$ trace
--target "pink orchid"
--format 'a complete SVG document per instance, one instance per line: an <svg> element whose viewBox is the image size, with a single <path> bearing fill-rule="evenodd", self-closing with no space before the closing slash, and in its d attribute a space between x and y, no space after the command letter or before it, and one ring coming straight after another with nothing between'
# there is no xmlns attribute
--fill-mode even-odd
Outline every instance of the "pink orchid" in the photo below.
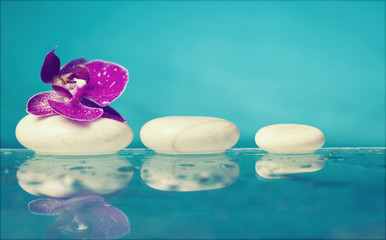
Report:
<svg viewBox="0 0 386 240"><path fill-rule="evenodd" d="M125 120L121 115L108 105L120 96L125 89L128 82L128 70L117 64L100 60L95 60L87 62L85 58L80 58L70 61L60 69L60 59L54 54L55 49L46 55L41 71L41 78L43 82L51 84L54 91L50 91L39 93L30 98L27 104L27 112L34 115L43 116L55 115L59 114L70 119L80 121L92 121L101 117L111 118L118 121L125 122Z"/></svg>

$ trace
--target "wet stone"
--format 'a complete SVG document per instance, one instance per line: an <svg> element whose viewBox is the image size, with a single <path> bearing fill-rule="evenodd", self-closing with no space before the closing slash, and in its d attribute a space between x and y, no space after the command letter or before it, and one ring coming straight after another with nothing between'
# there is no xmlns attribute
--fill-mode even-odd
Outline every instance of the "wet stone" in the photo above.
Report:
<svg viewBox="0 0 386 240"><path fill-rule="evenodd" d="M91 122L84 122L74 121L59 115L47 117L40 117L32 115L26 115L18 124L16 128L16 136L19 142L25 147L41 154L60 155L85 155L108 154L114 153L124 148L130 144L133 138L133 134L131 128L125 123L106 118L100 118Z"/></svg>
<svg viewBox="0 0 386 240"><path fill-rule="evenodd" d="M268 152L273 153L287 154L302 153L311 153L323 146L325 142L325 138L323 133L318 129L314 127L305 125L295 124L277 124L275 125L270 125L262 128L256 133L255 137L255 141L258 146L262 149Z"/></svg>
<svg viewBox="0 0 386 240"><path fill-rule="evenodd" d="M159 153L170 154L204 154L221 153L234 146L237 142L239 138L239 129L231 122L223 119L211 117L185 116L170 116L161 118L154 119L146 123L141 129L140 136L143 144L149 148Z"/></svg>

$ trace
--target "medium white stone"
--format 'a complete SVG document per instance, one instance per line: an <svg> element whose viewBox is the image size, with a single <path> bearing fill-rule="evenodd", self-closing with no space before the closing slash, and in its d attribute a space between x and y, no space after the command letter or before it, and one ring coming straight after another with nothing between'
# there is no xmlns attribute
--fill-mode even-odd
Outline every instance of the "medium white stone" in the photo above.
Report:
<svg viewBox="0 0 386 240"><path fill-rule="evenodd" d="M314 127L305 125L295 124L277 124L275 125L270 125L262 128L256 133L255 140L256 144L262 149L268 152L273 153L282 153L286 154L299 153L310 153L322 147L325 141L325 138L322 132L318 129Z"/></svg>
<svg viewBox="0 0 386 240"><path fill-rule="evenodd" d="M26 115L18 124L16 128L16 136L19 142L25 147L41 154L66 155L85 155L108 154L114 153L124 148L130 144L133 138L133 134L131 128L125 123L106 118L100 118L91 122L82 122L74 121L59 115L44 117L40 117L33 115Z"/></svg>
<svg viewBox="0 0 386 240"><path fill-rule="evenodd" d="M211 117L181 116L169 116L171 117L166 117L154 119L146 123L142 128L140 133L140 137L144 145L153 150L160 153L171 154L203 154L220 153L233 146L237 143L239 136L239 131L235 124L229 121L223 119Z"/></svg>

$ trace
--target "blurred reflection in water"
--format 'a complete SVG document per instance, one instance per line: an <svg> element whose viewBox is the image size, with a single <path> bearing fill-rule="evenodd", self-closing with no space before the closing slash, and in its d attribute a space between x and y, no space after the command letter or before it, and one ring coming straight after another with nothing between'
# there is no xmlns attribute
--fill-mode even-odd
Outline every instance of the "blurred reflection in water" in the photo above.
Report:
<svg viewBox="0 0 386 240"><path fill-rule="evenodd" d="M47 198L38 199L30 202L28 206L31 213L45 215L58 215L58 216L53 224L46 228L44 235L45 239L62 239L62 233L74 239L107 239L118 238L130 232L130 223L126 215L120 210L105 202L103 197L91 195L84 195L82 196L74 197L67 200Z"/></svg>
<svg viewBox="0 0 386 240"><path fill-rule="evenodd" d="M31 159L26 161L22 164L17 172L17 177L19 185L28 193L39 196L46 196L50 198L43 198L32 201L28 204L29 209L31 213L42 215L56 215L58 216L53 224L46 228L44 236L48 239L63 239L62 234L74 239L111 239L120 237L130 232L130 223L126 215L121 211L105 201L105 197L109 197L121 189L126 188L133 175L133 168L130 162L122 157L115 155L91 156L44 156L38 155Z"/></svg>
<svg viewBox="0 0 386 240"><path fill-rule="evenodd" d="M111 194L121 189L125 188L132 178L134 169L130 162L124 158L117 155L87 156L72 157L68 156L50 156L36 155L35 157L26 161L22 164L17 172L17 177L19 185L28 193L39 196L46 196L59 198L63 198L85 194L89 194L104 195Z"/></svg>
<svg viewBox="0 0 386 240"><path fill-rule="evenodd" d="M319 158L322 158L318 155L312 154L295 154L291 155L281 154L268 154L263 156L256 162L255 167L256 172L260 177L271 179L290 178L292 174L302 173L309 172L314 172L320 170L325 166L325 162Z"/></svg>
<svg viewBox="0 0 386 240"><path fill-rule="evenodd" d="M223 188L231 185L238 179L240 170L236 162L231 160L226 154L206 155L158 155L158 154L151 157L143 163L141 170L141 177L145 184L146 184L152 188L165 191L199 191Z"/></svg>

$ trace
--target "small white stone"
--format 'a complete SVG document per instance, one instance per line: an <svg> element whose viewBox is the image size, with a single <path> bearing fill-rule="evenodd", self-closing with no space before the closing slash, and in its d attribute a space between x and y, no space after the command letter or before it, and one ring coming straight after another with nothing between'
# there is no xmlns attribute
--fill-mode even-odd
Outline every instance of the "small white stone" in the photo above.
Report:
<svg viewBox="0 0 386 240"><path fill-rule="evenodd" d="M159 153L170 154L208 154L225 152L225 150L235 145L239 138L239 131L235 124L229 121L223 119L211 117L179 116L169 116L171 117L166 117L154 119L146 123L141 129L140 136L143 144L149 148Z"/></svg>
<svg viewBox="0 0 386 240"><path fill-rule="evenodd" d="M19 142L25 147L41 154L64 155L86 155L109 154L114 153L124 148L130 144L133 138L133 134L131 128L125 123L106 118L100 118L91 122L82 122L74 121L59 115L44 117L40 117L33 115L26 115L18 124L16 128L16 136Z"/></svg>
<svg viewBox="0 0 386 240"><path fill-rule="evenodd" d="M291 154L294 153L310 153L320 148L324 145L325 138L322 132L318 129L314 127L305 125L295 124L278 124L274 125L270 125L262 128L256 133L255 140L256 144L262 149L268 152L273 153Z"/></svg>

